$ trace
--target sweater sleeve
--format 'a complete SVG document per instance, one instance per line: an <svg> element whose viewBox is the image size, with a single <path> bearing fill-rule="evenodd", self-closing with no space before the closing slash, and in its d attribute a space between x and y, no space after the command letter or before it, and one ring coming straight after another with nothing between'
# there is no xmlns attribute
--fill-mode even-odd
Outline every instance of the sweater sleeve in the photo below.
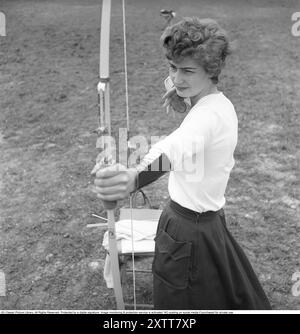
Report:
<svg viewBox="0 0 300 334"><path fill-rule="evenodd" d="M136 183L136 190L137 190L157 180L166 173L171 170L171 166L170 162L168 158L164 153L157 156L151 152L151 154L148 154L146 159L144 158L143 162L137 167L138 173Z"/></svg>
<svg viewBox="0 0 300 334"><path fill-rule="evenodd" d="M145 156L142 161L137 167L138 172L137 181L137 189L138 189L153 182L169 171L182 172L190 176L192 181L198 180L203 177L204 167L204 155L205 147L211 140L216 120L214 114L208 110L202 110L201 115L195 114L188 118L174 131L169 135L154 145Z"/></svg>
<svg viewBox="0 0 300 334"><path fill-rule="evenodd" d="M176 130L159 142L155 144L155 150L165 154L168 158L172 166L172 170L177 171L187 171L191 164L198 162L203 162L205 149L212 141L217 122L217 118L213 111L209 110L201 110L200 114L195 113L190 117L185 119L183 123Z"/></svg>

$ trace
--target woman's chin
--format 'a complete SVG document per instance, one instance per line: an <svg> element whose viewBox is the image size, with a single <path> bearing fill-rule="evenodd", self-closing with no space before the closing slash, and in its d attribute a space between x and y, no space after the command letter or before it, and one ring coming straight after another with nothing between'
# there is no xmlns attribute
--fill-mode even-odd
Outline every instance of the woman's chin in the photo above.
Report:
<svg viewBox="0 0 300 334"><path fill-rule="evenodd" d="M180 97L185 98L189 97L188 94L187 95L184 91L176 90L177 95Z"/></svg>

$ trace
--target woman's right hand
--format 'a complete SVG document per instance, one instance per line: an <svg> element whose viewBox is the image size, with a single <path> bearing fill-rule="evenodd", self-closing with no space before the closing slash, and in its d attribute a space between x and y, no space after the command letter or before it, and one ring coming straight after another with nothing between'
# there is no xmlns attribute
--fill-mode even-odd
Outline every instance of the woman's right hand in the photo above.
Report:
<svg viewBox="0 0 300 334"><path fill-rule="evenodd" d="M174 111L181 113L183 113L187 111L187 106L184 100L184 98L178 96L176 92L176 88L174 87L173 87L167 91L163 96L162 98L163 104L163 108L164 106L167 110L167 113L169 113L171 107Z"/></svg>

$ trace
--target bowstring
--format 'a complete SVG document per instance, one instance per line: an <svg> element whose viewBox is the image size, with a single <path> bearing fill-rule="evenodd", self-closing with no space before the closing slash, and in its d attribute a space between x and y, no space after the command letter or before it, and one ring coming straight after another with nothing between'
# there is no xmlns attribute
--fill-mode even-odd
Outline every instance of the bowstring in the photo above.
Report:
<svg viewBox="0 0 300 334"><path fill-rule="evenodd" d="M125 0L122 0L122 4L123 22L123 37L124 57L124 64L125 84L125 89L126 109L126 116L127 128L128 138L129 136L130 125L129 120L129 103L128 84L128 77L127 58L127 48L126 29L126 19L125 4Z"/></svg>
<svg viewBox="0 0 300 334"><path fill-rule="evenodd" d="M123 36L124 58L124 64L125 86L125 90L126 112L127 134L127 153L129 150L130 145L129 140L130 127L129 118L129 102L128 83L128 79L127 56L127 50L126 27L126 19L125 4L125 0L122 0L123 30ZM134 310L136 310L136 284L135 269L134 246L133 220L132 209L132 195L130 195L130 209L131 231L131 244L132 250L131 254L132 260L133 287L133 300ZM128 156L127 159L127 167L129 167L128 164Z"/></svg>

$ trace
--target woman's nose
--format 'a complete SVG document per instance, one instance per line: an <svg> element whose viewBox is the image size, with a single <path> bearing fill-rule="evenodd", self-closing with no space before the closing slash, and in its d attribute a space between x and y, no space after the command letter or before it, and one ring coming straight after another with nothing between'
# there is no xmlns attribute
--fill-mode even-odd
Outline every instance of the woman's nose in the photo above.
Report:
<svg viewBox="0 0 300 334"><path fill-rule="evenodd" d="M173 74L173 76L172 80L175 86L181 84L183 80L182 75L180 72L181 71L175 71L177 72Z"/></svg>

